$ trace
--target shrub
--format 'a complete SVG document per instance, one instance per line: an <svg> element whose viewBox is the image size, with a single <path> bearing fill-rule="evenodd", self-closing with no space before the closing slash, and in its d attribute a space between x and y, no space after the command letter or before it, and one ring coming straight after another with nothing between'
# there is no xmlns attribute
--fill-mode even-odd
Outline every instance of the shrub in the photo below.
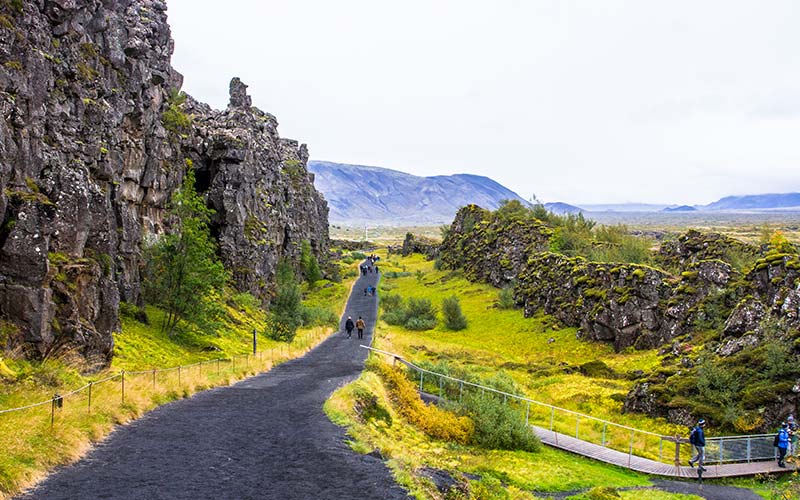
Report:
<svg viewBox="0 0 800 500"><path fill-rule="evenodd" d="M307 326L337 326L339 322L339 319L336 313L327 308L321 307L317 307L301 306L300 311L300 317L302 325Z"/></svg>
<svg viewBox="0 0 800 500"><path fill-rule="evenodd" d="M498 296L497 307L501 309L513 309L516 305L513 294L513 287L508 286L503 288L498 292Z"/></svg>
<svg viewBox="0 0 800 500"><path fill-rule="evenodd" d="M296 331L302 321L301 291L291 267L287 262L281 262L278 266L276 278L277 282L277 293L271 304L269 322L267 333L270 338L282 341L291 342L296 335Z"/></svg>
<svg viewBox="0 0 800 500"><path fill-rule="evenodd" d="M381 362L373 362L368 366L379 374L389 389L392 400L399 413L424 432L433 438L465 444L470 441L473 431L473 424L469 417L459 416L435 406L428 406L418 396L415 385L408 379L402 370Z"/></svg>
<svg viewBox="0 0 800 500"><path fill-rule="evenodd" d="M437 323L436 310L429 299L423 298L411 298L404 300L399 296L387 294L383 299L384 312L382 317L388 324L402 326L408 329L417 331L434 329Z"/></svg>
<svg viewBox="0 0 800 500"><path fill-rule="evenodd" d="M442 310L445 325L448 329L457 331L465 329L467 326L467 320L462 311L458 297L454 295L443 299Z"/></svg>
<svg viewBox="0 0 800 500"><path fill-rule="evenodd" d="M186 114L183 110L183 106L187 98L187 94L174 89L172 89L167 100L167 108L162 114L162 123L165 129L174 133L180 132L190 127L192 122L192 117Z"/></svg>
<svg viewBox="0 0 800 500"><path fill-rule="evenodd" d="M309 286L314 287L317 281L318 281L323 277L316 257L313 253L309 240L303 240L301 244L301 251L300 262L303 272L303 274Z"/></svg>
<svg viewBox="0 0 800 500"><path fill-rule="evenodd" d="M537 437L525 423L524 416L503 400L502 396L488 392L470 395L464 399L464 405L465 413L474 421L473 443L486 449L521 450L533 452L539 450L540 443Z"/></svg>

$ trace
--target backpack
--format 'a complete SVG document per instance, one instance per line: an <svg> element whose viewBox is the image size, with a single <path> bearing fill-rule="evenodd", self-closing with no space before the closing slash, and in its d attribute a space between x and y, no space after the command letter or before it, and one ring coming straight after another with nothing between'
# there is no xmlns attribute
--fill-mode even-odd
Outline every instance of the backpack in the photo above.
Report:
<svg viewBox="0 0 800 500"><path fill-rule="evenodd" d="M690 432L689 441L690 444L695 445L697 444L697 430L696 428L692 428Z"/></svg>

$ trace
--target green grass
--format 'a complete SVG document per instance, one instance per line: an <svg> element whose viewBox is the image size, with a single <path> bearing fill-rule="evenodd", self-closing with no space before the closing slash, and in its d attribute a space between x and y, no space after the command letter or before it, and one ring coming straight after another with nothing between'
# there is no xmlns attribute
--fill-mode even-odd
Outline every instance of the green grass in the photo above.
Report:
<svg viewBox="0 0 800 500"><path fill-rule="evenodd" d="M457 295L468 322L468 328L457 332L449 331L441 324L432 330L417 332L379 322L376 347L403 355L413 361L445 361L474 372L488 374L503 370L526 390L526 395L535 400L646 430L672 435L676 432L685 432L684 428L640 415L622 414L622 401L634 382L625 378L625 374L634 370L643 370L646 374L661 366L657 350L615 352L610 344L576 340L576 328L562 328L554 318L541 314L525 319L519 309L506 310L495 307L500 290L485 284L469 282L457 273L433 270L433 263L416 254L406 258L394 256L383 261L384 277L381 284L382 294L398 294L404 297L428 297L436 306L448 295ZM600 359L617 374L616 378L584 376L579 373L580 365ZM393 271L410 272L411 276L392 278L386 276Z"/></svg>
<svg viewBox="0 0 800 500"><path fill-rule="evenodd" d="M217 385L224 385L258 372L270 369L273 365L301 355L332 331L331 327L302 328L291 345L275 342L262 334L266 314L251 297L229 293L222 300L225 309L218 335L205 335L196 325L182 323L177 334L170 336L161 331L163 312L150 306L146 310L149 321L146 325L126 315L121 315L122 331L115 335L114 357L110 367L97 373L83 374L87 366L72 363L68 358L35 362L5 358L0 376L4 383L0 385L0 408L13 408L50 399L56 391L63 395L88 383L127 371L161 369L224 358L229 361L211 362L182 369L137 375L127 374L125 378L125 402L121 397L121 378L93 385L91 413L87 390L65 398L63 408L55 412L51 428L51 404L0 416L0 499L8 497L39 480L52 468L78 459L96 441L104 437L117 425L137 418L156 406ZM337 283L327 287L321 286L306 292L306 304L322 304L340 313L349 291L348 285ZM252 356L252 329L257 328L260 355Z"/></svg>
<svg viewBox="0 0 800 500"><path fill-rule="evenodd" d="M388 256L381 252L382 279L379 295L398 294L404 297L428 298L438 305L443 297L457 294L469 323L468 329L456 332L449 331L441 325L432 330L419 332L377 322L376 347L400 354L416 363L440 363L484 377L501 372L511 376L530 398L633 427L668 435L685 434L685 428L637 414L622 414L622 400L634 383L625 374L634 370L652 371L662 366L656 350L615 352L609 344L577 340L575 328L562 328L554 318L542 314L525 319L520 310L504 310L494 306L500 291L490 286L467 281L457 273L434 270L433 263L418 255L408 257ZM419 498L440 498L430 482L414 474L419 467L426 466L498 479L510 498L531 498L529 491L550 492L587 490L600 485L616 488L648 487L648 478L630 471L547 448L537 453L490 451L432 440L396 415L385 389L376 375L366 371L358 381L337 391L326 405L326 411L334 422L347 426L353 449L364 454L376 449L388 460L397 480ZM390 409L393 424L362 419L353 409L355 392L371 391ZM665 500L693 500L698 497L665 493L649 489L619 491L622 499ZM637 435L633 447L642 455L656 456L660 447L658 439ZM579 365L599 359L612 370L611 374L581 375ZM580 422L581 437L599 441L602 425ZM607 440L627 449L630 437L629 431L613 432L609 426ZM574 417L556 419L555 430L570 434L576 430ZM730 484L761 492L769 489L760 479ZM531 421L549 422L549 413L531 410ZM425 387L428 392L437 393L437 382L428 380Z"/></svg>

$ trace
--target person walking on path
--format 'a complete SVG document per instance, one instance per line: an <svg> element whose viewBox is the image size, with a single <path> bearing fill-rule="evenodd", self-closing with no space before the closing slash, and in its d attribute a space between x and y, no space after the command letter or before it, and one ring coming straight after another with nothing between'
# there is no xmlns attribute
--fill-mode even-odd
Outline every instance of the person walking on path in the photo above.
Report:
<svg viewBox="0 0 800 500"><path fill-rule="evenodd" d="M347 338L351 338L353 329L354 329L354 323L351 317L349 315L348 317L345 324L345 329L347 333Z"/></svg>
<svg viewBox="0 0 800 500"><path fill-rule="evenodd" d="M361 316L359 316L359 317L355 324L356 328L358 332L358 337L359 339L363 339L363 332L365 328L365 323Z"/></svg>
<svg viewBox="0 0 800 500"><path fill-rule="evenodd" d="M784 460L786 455L787 449L789 445L789 436L787 423L783 422L780 429L775 437L775 445L778 449L778 466L783 468L786 467Z"/></svg>
<svg viewBox="0 0 800 500"><path fill-rule="evenodd" d="M703 419L700 419L695 427L692 429L689 440L696 452L696 454L693 458L689 460L689 464L692 468L696 462L698 465L698 472L701 473L706 470L704 467L704 453L705 443L704 428L707 422Z"/></svg>

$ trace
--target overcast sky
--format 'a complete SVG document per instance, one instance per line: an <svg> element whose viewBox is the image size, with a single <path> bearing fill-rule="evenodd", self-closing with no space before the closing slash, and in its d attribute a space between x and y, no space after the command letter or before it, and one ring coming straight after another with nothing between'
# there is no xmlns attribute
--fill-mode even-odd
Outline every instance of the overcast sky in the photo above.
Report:
<svg viewBox="0 0 800 500"><path fill-rule="evenodd" d="M254 105L278 117L280 134L308 144L312 159L387 167L419 175L470 173L489 176L527 198L578 203L619 202L707 203L728 194L800 191L800 4L795 0L646 1L642 0L407 0L403 1L303 0L167 0L175 48L172 65L185 76L184 91L220 109L227 105L229 78L238 76L249 85Z"/></svg>

